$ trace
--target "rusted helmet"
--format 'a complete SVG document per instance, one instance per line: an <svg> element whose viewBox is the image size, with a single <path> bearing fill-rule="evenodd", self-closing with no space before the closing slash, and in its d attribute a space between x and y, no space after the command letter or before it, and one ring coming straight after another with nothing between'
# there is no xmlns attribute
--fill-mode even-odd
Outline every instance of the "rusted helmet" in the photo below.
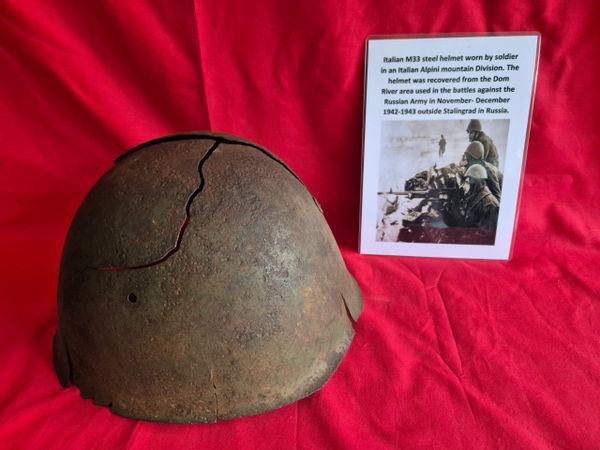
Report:
<svg viewBox="0 0 600 450"><path fill-rule="evenodd" d="M337 368L354 335L353 324L363 309L360 291L346 267L317 202L291 170L267 150L236 137L208 132L164 137L138 146L117 160L115 166L92 188L75 216L64 247L59 284L59 325L54 341L55 366L61 385L76 384L84 396L122 416L155 421L183 423L205 423L266 412L302 398L321 388Z"/></svg>

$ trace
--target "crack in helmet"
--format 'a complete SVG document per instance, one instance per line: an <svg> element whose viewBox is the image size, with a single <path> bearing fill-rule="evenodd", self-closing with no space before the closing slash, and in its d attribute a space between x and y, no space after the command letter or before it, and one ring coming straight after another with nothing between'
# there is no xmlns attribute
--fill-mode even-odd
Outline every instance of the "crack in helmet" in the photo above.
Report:
<svg viewBox="0 0 600 450"><path fill-rule="evenodd" d="M353 323L362 312L361 292L347 269L318 204L295 174L271 153L254 144L232 136L210 133L194 133L164 137L138 146L117 160L115 166L94 186L81 205L69 230L62 257L58 296L59 324L54 340L54 364L62 386L77 385L82 395L124 417L175 423L207 423L269 411L305 397L321 388L336 370L354 336Z"/></svg>

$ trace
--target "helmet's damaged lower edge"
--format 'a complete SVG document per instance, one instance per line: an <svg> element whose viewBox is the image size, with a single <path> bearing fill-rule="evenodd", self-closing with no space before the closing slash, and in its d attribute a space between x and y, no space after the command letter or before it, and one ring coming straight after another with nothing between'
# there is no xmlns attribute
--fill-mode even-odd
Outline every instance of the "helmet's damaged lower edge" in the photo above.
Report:
<svg viewBox="0 0 600 450"><path fill-rule="evenodd" d="M341 344L343 346L339 352L333 352L328 361L327 366L327 370L319 376L314 378L314 382L302 391L290 397L281 399L280 402L272 403L264 407L250 407L246 409L240 409L228 414L220 414L216 420L230 420L243 417L249 417L275 410L294 403L310 396L322 389L327 382L331 379L343 360L351 344L355 331L351 328L348 335Z"/></svg>
<svg viewBox="0 0 600 450"><path fill-rule="evenodd" d="M71 385L73 379L72 368L72 364L68 349L61 335L58 331L53 338L53 359L55 371L62 387L65 388Z"/></svg>
<svg viewBox="0 0 600 450"><path fill-rule="evenodd" d="M242 417L248 417L272 411L308 397L321 389L330 379L339 367L351 344L355 333L353 328L354 320L342 295L343 305L349 320L348 334L343 337L338 346L339 350L331 353L327 361L326 369L321 375L314 378L312 383L302 391L273 403L261 405L249 405L245 407L240 407L228 413L219 410L219 403L220 391L215 378L215 369L210 369L208 388L212 390L212 395L214 399L211 410L212 414L206 414L206 408L202 415L199 411L195 411L190 404L187 408L188 414L181 415L171 410L162 410L158 408L150 408L155 413L151 415L134 409L122 403L116 395L109 399L103 398L93 392L79 388L81 398L91 400L96 406L106 406L116 415L130 419L162 423L185 424L209 424L224 420L230 420ZM73 382L73 373L78 369L69 365L68 383L62 387L78 384ZM55 369L59 378L63 377L66 366L56 365ZM55 347L55 352L60 350Z"/></svg>

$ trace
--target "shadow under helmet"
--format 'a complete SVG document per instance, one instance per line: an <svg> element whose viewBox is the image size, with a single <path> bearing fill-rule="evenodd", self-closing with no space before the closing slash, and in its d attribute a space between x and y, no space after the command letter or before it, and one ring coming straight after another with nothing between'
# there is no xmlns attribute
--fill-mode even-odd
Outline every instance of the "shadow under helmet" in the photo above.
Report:
<svg viewBox="0 0 600 450"><path fill-rule="evenodd" d="M318 204L295 174L283 163L262 147L232 136L209 133L192 133L165 137L138 146L117 160L115 166L91 189L74 218L64 247L59 284L59 325L54 340L55 368L62 386L78 385L82 396L109 407L118 415L154 421L182 423L208 423L272 410L302 398L321 388L337 368L353 337L352 320L357 320L363 306L359 289L347 270Z"/></svg>

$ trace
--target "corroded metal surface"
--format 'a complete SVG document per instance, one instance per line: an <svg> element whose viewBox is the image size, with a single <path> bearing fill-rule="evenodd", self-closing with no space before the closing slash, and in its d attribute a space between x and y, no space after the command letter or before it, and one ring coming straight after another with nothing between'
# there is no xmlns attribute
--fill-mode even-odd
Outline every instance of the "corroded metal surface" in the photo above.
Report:
<svg viewBox="0 0 600 450"><path fill-rule="evenodd" d="M64 249L59 285L59 326L54 342L55 368L62 384L79 386L81 394L125 417L167 422L204 423L265 412L302 398L321 388L338 366L354 335L351 319L357 320L363 306L359 290L344 264L336 244L315 200L289 168L267 151L237 137L207 133L196 133L165 137L142 145L119 159L115 167L99 181L86 198L72 224Z"/></svg>

